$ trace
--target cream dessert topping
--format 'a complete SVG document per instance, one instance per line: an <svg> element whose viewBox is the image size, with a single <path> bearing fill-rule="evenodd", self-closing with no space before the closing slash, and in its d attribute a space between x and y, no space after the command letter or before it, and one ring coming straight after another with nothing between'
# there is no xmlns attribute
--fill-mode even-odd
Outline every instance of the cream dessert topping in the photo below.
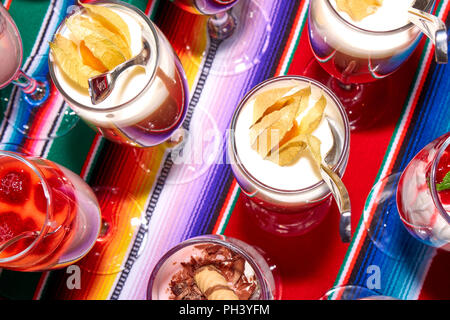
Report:
<svg viewBox="0 0 450 320"><path fill-rule="evenodd" d="M255 94L243 107L236 122L235 133L235 139L236 149L239 159L248 172L258 181L272 188L283 190L298 190L312 186L322 179L320 174L316 157L324 158L333 145L334 138L327 119L339 119L338 108L332 99L318 87L294 80L284 80L265 87ZM263 139L255 140L255 127L263 123L264 119L257 121L261 116L260 105L265 103L257 100L265 100L266 105L261 108L269 112L265 120L277 116L276 104L290 97L302 96L301 99L285 106L281 109L286 115L279 116L283 119L276 123L274 132L270 135L270 130L263 131L262 129L256 132ZM316 154L310 150L308 143L316 144ZM311 124L314 117L312 126L305 129L301 124L306 122ZM295 109L294 116L288 114L290 108ZM273 95L274 89L279 96L275 100ZM264 134L271 137L266 138ZM292 134L295 130L297 134Z"/></svg>
<svg viewBox="0 0 450 320"><path fill-rule="evenodd" d="M408 24L408 9L413 5L415 0L331 0L330 2L338 13L347 21L360 28L371 31L386 31L398 29Z"/></svg>
<svg viewBox="0 0 450 320"><path fill-rule="evenodd" d="M143 19L132 11L120 6L105 6L119 16L128 27L130 37L129 48L131 57L136 55L142 50L142 39L145 38L149 43L151 50L150 58L145 68L141 66L136 66L128 68L118 77L114 88L109 96L102 102L93 106L87 88L82 87L69 78L69 77L56 62L54 71L60 85L65 92L77 103L90 108L90 110L79 108L75 109L80 116L101 127L110 127L112 122L120 126L132 125L144 119L156 111L162 105L169 95L170 88L159 77L155 77L153 85L147 86L152 79L153 73L159 58L160 68L156 71L171 79L175 74L175 68L170 60L171 56L165 54L166 48L160 47L158 53L156 40ZM76 43L81 42L75 36L73 30L67 26L67 21L65 26L59 30L59 35ZM79 16L83 19L93 20L85 10L73 15L68 19L74 19ZM101 111L117 107L129 102L132 101L132 107L120 108L106 112Z"/></svg>

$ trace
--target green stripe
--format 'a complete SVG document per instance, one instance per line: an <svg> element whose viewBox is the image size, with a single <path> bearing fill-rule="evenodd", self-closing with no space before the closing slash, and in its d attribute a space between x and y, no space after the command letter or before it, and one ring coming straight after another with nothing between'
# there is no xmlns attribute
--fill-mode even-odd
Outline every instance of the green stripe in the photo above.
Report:
<svg viewBox="0 0 450 320"><path fill-rule="evenodd" d="M227 226L232 213L234 209L238 199L241 191L239 187L238 188L238 189L232 203L230 209L229 208L228 213L225 214L225 220L224 224L219 232L219 234L223 235L225 230Z"/></svg>
<svg viewBox="0 0 450 320"><path fill-rule="evenodd" d="M289 69L298 46L300 42L300 41L304 28L307 18L307 14L306 12L303 18L299 32L298 31L299 36L298 36L296 41L295 42L294 47L291 54L287 64L286 70L284 72L286 73Z"/></svg>
<svg viewBox="0 0 450 320"><path fill-rule="evenodd" d="M18 28L22 41L24 56L24 61L30 55L32 47L34 46L36 39L41 29L45 15L49 7L49 1L21 0L13 0L9 9L9 12Z"/></svg>
<svg viewBox="0 0 450 320"><path fill-rule="evenodd" d="M151 12L148 13L149 16L152 21L154 21L156 17L156 14L158 10L160 4L160 0L155 0L155 3L153 8Z"/></svg>
<svg viewBox="0 0 450 320"><path fill-rule="evenodd" d="M79 175L89 153L91 146L96 134L93 130L89 128L83 120L79 120L76 126L65 135L53 140L50 147L47 158L70 169Z"/></svg>
<svg viewBox="0 0 450 320"><path fill-rule="evenodd" d="M394 131L381 165L380 169L376 177L374 185L378 182L384 169L387 164L388 157L393 146L396 137L400 128L400 126L406 113L407 107L413 94L413 91L419 79L422 65L424 63L426 54L430 45L429 39L427 39L421 54L419 65L419 67L414 77L413 85L411 87L408 93L408 97L407 101L404 106L398 122ZM337 285L347 264L348 259L355 243L355 237L352 241L351 245L347 251L340 269L337 275L334 285ZM369 205L371 202L373 195L372 190L367 200L364 207L364 211L368 210ZM358 222L357 231L364 225L364 219L363 214ZM443 6L444 0L438 4L437 14L439 14ZM417 94L421 94L418 91Z"/></svg>

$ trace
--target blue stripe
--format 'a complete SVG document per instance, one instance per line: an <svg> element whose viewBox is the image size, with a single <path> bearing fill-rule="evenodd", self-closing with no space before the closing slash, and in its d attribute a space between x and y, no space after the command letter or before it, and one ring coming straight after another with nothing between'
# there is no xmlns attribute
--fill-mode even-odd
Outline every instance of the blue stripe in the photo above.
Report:
<svg viewBox="0 0 450 320"><path fill-rule="evenodd" d="M411 159L427 144L450 130L450 69L449 65L437 65L433 62L412 118L414 122L408 130L405 140L407 142L403 145L398 158L395 162L393 172L402 172ZM368 245L367 250L358 259L351 276L352 283L365 287L366 271L369 265L376 265L380 266L383 283L378 293L404 299L415 297L419 289L415 280L422 277L430 259L434 253L434 249L419 242L406 233L399 239L402 252L401 261L393 260L380 251L371 241ZM390 206L377 208L377 210L396 212L396 207L395 203ZM397 225L389 230L393 233L396 228L405 228L399 219Z"/></svg>

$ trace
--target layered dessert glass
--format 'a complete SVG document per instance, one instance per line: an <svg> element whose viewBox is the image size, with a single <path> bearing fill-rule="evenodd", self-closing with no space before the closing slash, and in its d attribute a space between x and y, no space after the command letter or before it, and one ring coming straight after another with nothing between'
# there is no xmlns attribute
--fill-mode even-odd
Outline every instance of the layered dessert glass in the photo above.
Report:
<svg viewBox="0 0 450 320"><path fill-rule="evenodd" d="M258 226L267 231L279 235L294 236L307 232L319 224L325 216L331 206L332 198L329 188L323 180L313 156L306 149L300 152L298 161L286 165L271 161L267 158L263 158L253 147L249 135L254 124L256 108L263 104L269 107L263 112L273 111L266 116L269 117L276 114L275 107L281 101L298 94L305 90L309 90L309 96L304 98L306 111L296 117L296 121L303 123L301 119L308 118L321 100L325 102L323 113L317 120L315 129L311 134L320 145L320 154L330 168L341 177L344 172L348 161L350 132L347 116L338 98L325 86L315 80L298 76L282 76L266 80L251 90L242 100L236 110L232 119L228 148L228 158L235 177L244 195L247 210ZM284 133L278 145L283 152L285 138L292 133L293 126L288 133ZM266 120L259 120L255 123L261 123ZM279 100L274 99L275 94ZM282 151L279 154L281 160ZM293 148L297 145L292 143Z"/></svg>
<svg viewBox="0 0 450 320"><path fill-rule="evenodd" d="M427 245L449 251L450 247L450 156L450 133L446 133L428 144L414 156L403 171L391 173L378 181L371 190L368 201L376 203L376 206L367 206L363 213L364 225L370 238L375 246L382 252L392 258L398 260L408 259L404 249L406 245L416 246L421 242Z"/></svg>
<svg viewBox="0 0 450 320"><path fill-rule="evenodd" d="M143 12L131 5L118 1L96 1L95 6L105 7L111 10L121 18L128 28L129 32L129 48L131 52L131 57L138 55L143 47L143 41L147 42L150 48L150 57L143 66L133 66L127 69L120 74L110 95L103 101L94 105L91 100L88 90L74 83L61 68L61 64L56 61L54 52L49 58L50 72L55 85L75 112L92 127L97 130L106 138L112 141L137 147L148 147L156 145L168 140L181 125L185 117L188 103L188 87L183 68L179 60L168 41L162 33L149 19ZM64 20L55 36L55 43L59 35L69 39L73 39L73 33L68 26L68 21L76 21L77 16L81 17L80 21L89 20L89 10L83 7Z"/></svg>
<svg viewBox="0 0 450 320"><path fill-rule="evenodd" d="M403 172L400 178L397 191L397 204L401 219L409 232L415 237L428 245L444 249L450 252L450 136L450 132L432 141L414 157Z"/></svg>
<svg viewBox="0 0 450 320"><path fill-rule="evenodd" d="M310 44L316 60L326 73L319 72L312 60L305 74L321 81L331 88L341 100L348 114L352 129L365 129L382 117L383 106L389 105L390 83L371 84L373 81L387 77L399 68L411 55L421 39L421 30L408 21L408 9L413 5L420 10L430 12L434 4L433 0L418 1L410 0L399 0L367 1L378 5L364 7L370 14L359 15L355 13L351 14L338 6L337 2L346 2L337 0L311 0L309 9L308 26Z"/></svg>
<svg viewBox="0 0 450 320"><path fill-rule="evenodd" d="M204 235L189 239L177 245L168 251L157 263L149 279L147 294L147 300L270 300L278 298L280 293L274 267L268 264L264 253L252 246L237 239L218 235Z"/></svg>
<svg viewBox="0 0 450 320"><path fill-rule="evenodd" d="M90 188L80 177L69 170L48 160L6 151L0 151L0 267L20 271L40 271L61 268L73 263L85 256L93 246L99 234L101 222L100 211L96 197Z"/></svg>

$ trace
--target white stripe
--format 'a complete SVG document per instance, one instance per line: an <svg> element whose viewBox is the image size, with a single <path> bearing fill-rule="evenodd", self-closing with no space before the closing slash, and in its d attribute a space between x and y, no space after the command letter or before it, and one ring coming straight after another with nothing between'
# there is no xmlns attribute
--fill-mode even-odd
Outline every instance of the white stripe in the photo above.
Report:
<svg viewBox="0 0 450 320"><path fill-rule="evenodd" d="M232 211L231 210L234 204L237 200L237 199L239 192L239 185L237 184L236 183L233 189L231 197L230 195L230 200L225 209L224 214L220 222L218 227L217 234L223 234L225 230L226 226L226 222L227 222L230 216Z"/></svg>
<svg viewBox="0 0 450 320"><path fill-rule="evenodd" d="M298 23L293 37L293 41L291 41L288 51L282 65L280 72L281 76L286 74L288 70L290 65L289 64L290 60L294 53L294 51L301 36L301 33L303 29L303 21L308 11L309 5L309 0L306 0L300 17L299 23Z"/></svg>
<svg viewBox="0 0 450 320"><path fill-rule="evenodd" d="M104 138L101 136L96 136L93 147L93 152L92 150L91 156L88 160L86 168L82 177L86 181L88 177L91 172L97 153Z"/></svg>
<svg viewBox="0 0 450 320"><path fill-rule="evenodd" d="M399 141L404 132L407 131L406 123L411 115L413 106L416 96L420 93L418 89L422 82L422 79L426 77L425 69L431 53L432 53L432 47L428 39L424 49L426 51L418 72L421 76L415 80L414 86L407 103L405 112L398 126L397 132L392 142L392 147L386 157L385 163L380 172L378 180L373 184L376 184L386 176L391 165L395 161L394 156L396 151L400 146ZM344 280L346 277L350 266L349 262L353 260L355 253L364 231L364 224L363 217L365 213L372 211L374 206L377 204L376 200L381 190L376 189L368 200L368 204L365 206L363 214L359 222L358 227L359 231L351 245L349 253L340 276L336 282L336 286L340 286L344 284ZM425 271L422 275L418 287L419 289L421 288L434 256L427 261L423 268ZM411 297L420 295L420 290L416 292L411 292ZM448 0L446 3L442 5L441 9L446 8ZM445 10L442 10L438 15L442 17Z"/></svg>

